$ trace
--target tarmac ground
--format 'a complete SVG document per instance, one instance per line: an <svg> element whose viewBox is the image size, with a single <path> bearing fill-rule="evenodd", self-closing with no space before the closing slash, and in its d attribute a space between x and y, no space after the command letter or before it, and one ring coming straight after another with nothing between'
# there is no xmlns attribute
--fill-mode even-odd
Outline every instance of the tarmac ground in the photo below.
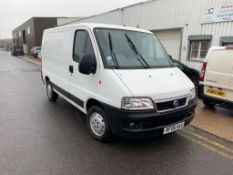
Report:
<svg viewBox="0 0 233 175"><path fill-rule="evenodd" d="M16 57L12 57L9 52L0 52L0 145L0 174L5 175L26 175L37 174L41 175L54 174L83 174L88 175L95 174L113 174L111 175L128 174L136 175L143 174L160 174L219 175L228 175L233 173L233 142L221 138L196 127L188 126L183 129L173 133L151 139L143 140L127 140L114 137L111 143L105 144L101 143L92 138L88 132L86 127L85 116L73 106L60 97L56 104L48 102L45 91L45 87L41 80L39 66L30 63ZM223 118L225 114L219 111L208 111L206 108L199 105L197 111L197 115L196 119L210 117L210 113L215 118ZM232 114L226 111L226 116Z"/></svg>

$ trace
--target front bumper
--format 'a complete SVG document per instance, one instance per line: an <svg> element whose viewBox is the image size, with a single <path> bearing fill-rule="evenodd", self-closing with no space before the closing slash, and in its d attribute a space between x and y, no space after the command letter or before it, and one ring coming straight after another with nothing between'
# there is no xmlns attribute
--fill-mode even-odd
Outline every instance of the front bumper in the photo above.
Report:
<svg viewBox="0 0 233 175"><path fill-rule="evenodd" d="M175 110L168 112L163 113L159 113L153 110L149 111L132 111L124 110L113 107L103 104L104 109L107 114L109 118L111 127L113 134L121 137L128 138L140 138L151 137L163 134L163 129L168 126L176 124L184 121L186 125L190 123L195 115L196 99L189 102L188 106L184 107L185 108Z"/></svg>

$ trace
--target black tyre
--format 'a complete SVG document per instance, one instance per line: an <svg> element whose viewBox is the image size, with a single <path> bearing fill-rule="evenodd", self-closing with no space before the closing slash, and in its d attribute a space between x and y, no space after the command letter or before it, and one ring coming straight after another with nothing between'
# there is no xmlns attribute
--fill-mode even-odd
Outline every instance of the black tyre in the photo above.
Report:
<svg viewBox="0 0 233 175"><path fill-rule="evenodd" d="M88 111L87 122L87 126L89 131L94 138L100 141L105 142L109 141L111 137L111 129L109 121L104 110L101 108L97 106L92 106Z"/></svg>
<svg viewBox="0 0 233 175"><path fill-rule="evenodd" d="M203 103L204 103L206 107L211 108L213 109L215 105L209 102L205 99L203 99Z"/></svg>
<svg viewBox="0 0 233 175"><path fill-rule="evenodd" d="M54 102L56 102L58 98L58 94L53 90L53 87L49 80L46 82L46 90L47 96L49 100L49 101Z"/></svg>

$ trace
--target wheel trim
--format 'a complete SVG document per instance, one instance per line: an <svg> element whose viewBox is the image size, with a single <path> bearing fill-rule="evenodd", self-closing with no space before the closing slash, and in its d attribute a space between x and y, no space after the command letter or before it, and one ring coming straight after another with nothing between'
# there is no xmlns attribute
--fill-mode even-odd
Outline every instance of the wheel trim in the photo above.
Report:
<svg viewBox="0 0 233 175"><path fill-rule="evenodd" d="M50 84L48 84L47 87L47 93L49 98L51 98L52 94L52 88Z"/></svg>
<svg viewBox="0 0 233 175"><path fill-rule="evenodd" d="M103 118L99 113L95 112L93 112L90 117L90 126L92 131L95 135L100 137L104 135L106 127L105 128L105 123Z"/></svg>

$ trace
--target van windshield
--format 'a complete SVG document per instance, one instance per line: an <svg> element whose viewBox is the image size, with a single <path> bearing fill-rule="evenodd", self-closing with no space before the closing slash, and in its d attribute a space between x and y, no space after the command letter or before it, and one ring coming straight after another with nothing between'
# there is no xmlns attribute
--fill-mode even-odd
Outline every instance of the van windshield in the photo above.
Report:
<svg viewBox="0 0 233 175"><path fill-rule="evenodd" d="M120 69L146 69L153 68L172 67L172 63L168 55L157 38L153 34L134 31L117 29L101 28L96 28L94 31L105 67L107 68Z"/></svg>

